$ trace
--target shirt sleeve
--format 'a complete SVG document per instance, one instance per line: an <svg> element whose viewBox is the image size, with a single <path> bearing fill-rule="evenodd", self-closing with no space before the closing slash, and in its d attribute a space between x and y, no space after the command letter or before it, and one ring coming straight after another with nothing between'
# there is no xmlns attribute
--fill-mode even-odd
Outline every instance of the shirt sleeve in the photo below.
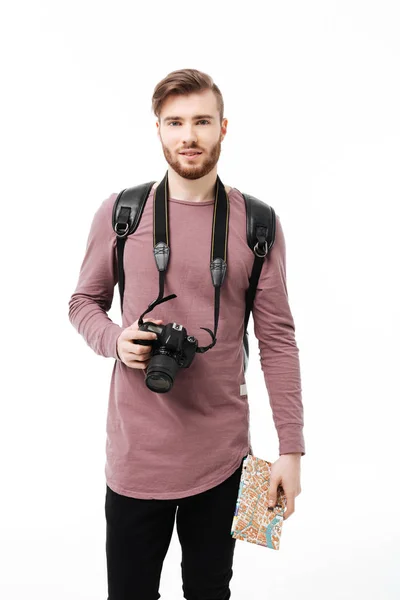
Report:
<svg viewBox="0 0 400 600"><path fill-rule="evenodd" d="M112 321L107 314L112 305L115 285L118 281L118 276L116 250L116 236L112 226L112 210L117 194L114 193L100 205L93 218L88 237L85 254L81 266L77 286L69 301L69 320L78 332L95 353L105 357L112 357L119 361L116 344L119 336L124 329Z"/></svg>
<svg viewBox="0 0 400 600"><path fill-rule="evenodd" d="M299 351L295 337L295 326L289 303L286 276L286 251L285 240L280 218L276 214L276 224L275 241L264 261L256 291L253 307L254 332L258 342L260 360L268 393L274 421L279 440L279 455L299 452L305 456L305 448L303 432L303 412Z"/></svg>

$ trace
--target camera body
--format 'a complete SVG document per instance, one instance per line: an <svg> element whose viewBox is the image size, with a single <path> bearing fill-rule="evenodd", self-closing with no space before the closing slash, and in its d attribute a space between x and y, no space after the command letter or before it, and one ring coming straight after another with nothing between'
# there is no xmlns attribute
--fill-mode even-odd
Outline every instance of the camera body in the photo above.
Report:
<svg viewBox="0 0 400 600"><path fill-rule="evenodd" d="M172 387L175 376L179 368L188 368L194 359L198 345L198 340L193 336L188 336L186 328L179 324L175 323L169 323L165 325L160 325L150 322L145 322L139 326L139 330L144 331L149 331L157 335L157 339L151 340L133 340L136 344L148 346L152 346L152 356L148 365L145 382L150 389L159 393L168 392Z"/></svg>

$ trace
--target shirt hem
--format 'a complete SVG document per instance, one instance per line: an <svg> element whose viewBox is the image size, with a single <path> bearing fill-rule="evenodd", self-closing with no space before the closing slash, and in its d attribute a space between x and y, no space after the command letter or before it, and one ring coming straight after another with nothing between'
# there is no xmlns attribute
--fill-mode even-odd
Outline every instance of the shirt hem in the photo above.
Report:
<svg viewBox="0 0 400 600"><path fill-rule="evenodd" d="M106 478L106 482L109 488L118 494L139 499L163 499L167 500L172 499L180 499L198 494L208 490L220 484L232 475L239 467L243 459L249 452L249 448L242 450L236 458L234 462L234 467L229 467L224 473L214 480L205 484L189 490L178 492L169 492L157 493L145 492L147 493L127 489L121 486L113 484L110 479Z"/></svg>

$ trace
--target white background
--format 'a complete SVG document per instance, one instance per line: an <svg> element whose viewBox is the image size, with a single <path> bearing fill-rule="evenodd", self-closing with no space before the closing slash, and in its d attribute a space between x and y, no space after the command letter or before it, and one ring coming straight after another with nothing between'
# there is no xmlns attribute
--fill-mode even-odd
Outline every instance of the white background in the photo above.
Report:
<svg viewBox="0 0 400 600"><path fill-rule="evenodd" d="M196 68L210 74L223 92L228 129L218 167L223 182L261 198L273 205L282 220L287 246L287 282L301 360L306 452L301 461L302 492L296 499L295 513L284 523L280 552L237 541L231 600L270 598L281 600L395 599L399 597L399 358L398 228L400 139L399 8L396 1L176 2L163 3L83 1L14 2L1 7L1 45L2 339L0 557L0 596L8 600L106 600L106 577L104 496L105 431L108 388L113 361L94 354L68 321L68 300L74 291L92 217L102 200L128 186L162 178L167 167L156 133L151 98L155 85L173 69ZM253 453L269 460L278 459L278 443L251 323L249 386ZM160 591L163 600L182 599L179 543L175 529L162 572ZM120 325L118 288L109 316Z"/></svg>

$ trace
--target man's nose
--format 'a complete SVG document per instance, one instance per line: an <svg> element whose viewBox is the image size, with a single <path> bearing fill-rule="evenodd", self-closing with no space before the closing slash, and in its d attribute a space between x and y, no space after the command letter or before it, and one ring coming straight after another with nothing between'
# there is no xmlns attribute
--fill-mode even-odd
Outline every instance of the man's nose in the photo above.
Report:
<svg viewBox="0 0 400 600"><path fill-rule="evenodd" d="M187 145L188 145L194 142L197 142L197 135L193 127L192 126L188 126L183 129L182 127L182 141Z"/></svg>

